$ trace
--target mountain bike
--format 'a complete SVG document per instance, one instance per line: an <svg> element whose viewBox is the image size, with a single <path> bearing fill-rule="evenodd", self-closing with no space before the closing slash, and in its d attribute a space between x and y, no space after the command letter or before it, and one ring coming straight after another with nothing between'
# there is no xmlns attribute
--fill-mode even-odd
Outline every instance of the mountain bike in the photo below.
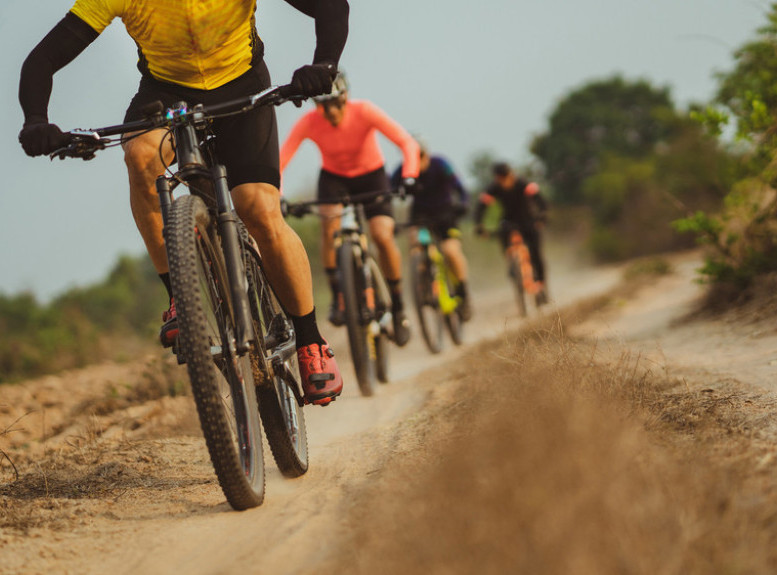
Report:
<svg viewBox="0 0 777 575"><path fill-rule="evenodd" d="M531 296L537 309L548 302L541 284L535 280L529 249L518 229L512 227L509 231L509 240L506 254L508 265L508 272L515 289L520 317L526 317L528 313L527 299Z"/></svg>
<svg viewBox="0 0 777 575"><path fill-rule="evenodd" d="M215 106L193 106L181 101L168 110L147 110L147 119L94 130L69 131L70 144L50 155L62 159L69 157L92 159L98 150L121 145L121 141L155 129L165 129L175 145L178 170L159 177L156 182L164 224L164 234L180 333L172 352L186 365L206 445L221 488L233 509L242 510L260 505L264 500L265 474L262 448L261 423L279 470L287 477L298 477L308 470L308 447L293 325L267 280L258 248L233 210L224 167L215 160L215 137L208 129L212 119L246 111L255 107L302 101L289 86L270 88L257 94ZM175 198L172 191L182 192Z"/></svg>
<svg viewBox="0 0 777 575"><path fill-rule="evenodd" d="M386 280L379 266L368 239L364 204L373 201L388 200L392 192L382 191L343 196L338 202L315 200L288 204L289 214L299 217L311 212L315 205L343 205L340 227L335 236L336 260L343 301L350 351L360 391L365 396L372 396L375 392L375 381L385 383L389 382L389 341L393 339L391 305L391 294Z"/></svg>
<svg viewBox="0 0 777 575"><path fill-rule="evenodd" d="M422 226L417 228L415 245L411 248L410 261L410 272L415 307L424 340L429 350L436 354L442 350L443 340L443 323L446 326L453 342L457 345L462 344L462 320L459 313L460 297L456 295L458 282L447 262L429 228Z"/></svg>

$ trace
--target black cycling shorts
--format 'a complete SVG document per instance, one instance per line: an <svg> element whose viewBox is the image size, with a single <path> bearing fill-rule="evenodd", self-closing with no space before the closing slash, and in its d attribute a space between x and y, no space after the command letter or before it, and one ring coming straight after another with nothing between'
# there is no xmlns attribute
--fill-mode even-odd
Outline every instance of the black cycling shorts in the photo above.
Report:
<svg viewBox="0 0 777 575"><path fill-rule="evenodd" d="M327 201L331 200L335 201L341 199L345 194L352 195L374 192L386 191L390 190L389 180L384 168L378 169L356 177L346 177L334 174L325 170L321 170L318 185L318 200ZM367 219L383 215L393 218L393 209L390 197L381 197L374 201L364 204L365 214Z"/></svg>
<svg viewBox="0 0 777 575"><path fill-rule="evenodd" d="M457 218L453 216L449 215L436 216L415 211L411 211L410 224L425 227L439 240L454 239L460 239L461 233L457 226Z"/></svg>
<svg viewBox="0 0 777 575"><path fill-rule="evenodd" d="M277 125L274 106L263 106L242 114L214 120L211 128L216 137L216 151L219 162L226 166L229 189L244 183L266 183L280 188L279 149ZM160 81L143 75L137 93L133 98L125 115L125 122L144 119L142 111L145 106L159 100L166 109L181 101L185 101L191 107L196 104L214 105L260 92L271 85L269 72L264 62L260 59L251 70L224 85L211 90L200 90Z"/></svg>

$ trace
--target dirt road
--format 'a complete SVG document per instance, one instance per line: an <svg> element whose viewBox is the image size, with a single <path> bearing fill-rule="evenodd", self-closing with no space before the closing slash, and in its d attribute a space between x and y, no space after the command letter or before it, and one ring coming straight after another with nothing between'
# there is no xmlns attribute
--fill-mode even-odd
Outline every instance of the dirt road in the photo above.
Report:
<svg viewBox="0 0 777 575"><path fill-rule="evenodd" d="M425 453L431 426L438 432L450 423L436 418L441 406L454 413L461 398L462 383L479 376L488 378L489 360L477 343L486 340L513 340L520 325L509 289L479 292L475 319L467 327L467 354L448 348L436 357L428 354L418 336L408 348L392 351L392 383L380 388L376 398L362 398L352 383L330 408L306 408L311 458L310 472L296 480L283 479L270 462L265 503L260 508L240 513L230 511L214 479L190 397L168 393L180 389L185 376L167 361L151 357L141 364L106 365L1 389L0 404L0 447L7 456L0 470L0 573L187 573L191 575L225 573L301 573L358 572L349 543L358 539L360 529L385 529L380 535L388 539L398 535L364 519L365 495L392 478L390 467L398 454ZM735 373L744 384L763 385L773 373L775 361L766 349L777 349L775 334L752 334L732 349L731 326L710 323L676 327L674 321L686 313L699 291L690 281L697 255L678 259L676 273L637 293L633 299L624 298L574 329L578 337L594 339L608 346L637 346L651 362L677 377L715 372L722 380ZM600 269L553 276L554 295L559 306L609 290L621 279L620 269ZM344 349L343 333L331 338L335 349ZM402 501L384 500L382 504L404 509ZM435 467L427 452L418 462ZM465 358L485 358L479 363Z"/></svg>

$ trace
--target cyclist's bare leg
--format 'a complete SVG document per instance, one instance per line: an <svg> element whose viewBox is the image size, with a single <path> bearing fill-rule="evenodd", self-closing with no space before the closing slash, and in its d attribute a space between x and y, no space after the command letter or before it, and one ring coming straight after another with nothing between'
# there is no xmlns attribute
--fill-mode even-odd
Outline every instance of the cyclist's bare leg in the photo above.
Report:
<svg viewBox="0 0 777 575"><path fill-rule="evenodd" d="M153 264L159 274L168 272L168 266L162 231L163 225L159 201L155 185L156 178L164 173L164 166L160 157L160 144L167 133L165 130L155 130L124 141L123 146L129 176L131 209L137 226ZM173 152L170 144L167 140L161 148L165 163L173 160Z"/></svg>
<svg viewBox="0 0 777 575"><path fill-rule="evenodd" d="M263 258L265 271L281 302L293 316L306 316L313 310L312 281L309 261L304 247L299 237L288 225L284 219L281 211L279 190L270 184L262 183L246 183L235 187L231 192L237 213L258 245Z"/></svg>
<svg viewBox="0 0 777 575"><path fill-rule="evenodd" d="M319 213L321 217L322 241L321 248L322 261L325 269L334 269L337 265L334 244L334 235L340 228L340 215L342 212L342 206L336 205L321 205L319 209Z"/></svg>
<svg viewBox="0 0 777 575"><path fill-rule="evenodd" d="M467 261L462 249L461 241L456 238L448 238L441 242L440 247L454 275L459 281L466 282L468 277L468 268Z"/></svg>
<svg viewBox="0 0 777 575"><path fill-rule="evenodd" d="M379 215L369 219L370 234L378 250L381 268L388 281L401 279L401 254L396 242L394 233L395 225L394 219L388 216L383 215Z"/></svg>
<svg viewBox="0 0 777 575"><path fill-rule="evenodd" d="M394 342L401 347L406 345L410 337L409 323L404 313L403 308L401 281L401 254L396 242L394 233L395 223L392 217L384 215L378 215L369 219L370 234L378 250L381 268L389 284L392 302L392 320L394 328Z"/></svg>
<svg viewBox="0 0 777 575"><path fill-rule="evenodd" d="M258 245L263 258L264 270L280 301L292 317L297 337L296 341L301 381L306 402L326 405L341 393L343 383L333 352L319 332L315 319L310 265L306 251L299 237L288 225L282 215L279 190L270 184L262 183L246 183L232 188L232 197L237 213ZM327 373L324 383L313 379Z"/></svg>

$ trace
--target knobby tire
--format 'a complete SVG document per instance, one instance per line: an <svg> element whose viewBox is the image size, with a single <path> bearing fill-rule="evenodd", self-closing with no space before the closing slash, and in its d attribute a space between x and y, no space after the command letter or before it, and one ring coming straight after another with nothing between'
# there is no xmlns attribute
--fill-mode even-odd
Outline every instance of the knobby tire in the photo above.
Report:
<svg viewBox="0 0 777 575"><path fill-rule="evenodd" d="M414 305L423 337L426 344L431 353L436 354L442 350L443 315L440 309L437 297L433 290L434 275L428 254L424 251L413 251L410 260L411 280L413 288Z"/></svg>
<svg viewBox="0 0 777 575"><path fill-rule="evenodd" d="M374 381L375 377L374 363L371 359L367 332L368 326L362 321L363 313L363 276L361 272L359 248L346 238L338 250L337 256L338 268L340 276L340 283L345 305L345 321L347 328L350 352L360 391L365 396L373 396L375 389Z"/></svg>
<svg viewBox="0 0 777 575"><path fill-rule="evenodd" d="M166 244L179 327L179 352L185 360L204 437L219 483L230 505L238 511L258 506L263 502L265 482L260 423L250 355L236 356L232 342L234 330L229 305L229 291L223 255L214 224L203 201L197 196L183 195L173 203L165 233Z"/></svg>
<svg viewBox="0 0 777 575"><path fill-rule="evenodd" d="M252 351L252 362L260 415L270 449L278 468L285 477L298 477L307 472L309 463L306 427L303 410L298 400L300 391L298 362L296 354L291 320L284 311L271 288L257 259L248 254L246 261L249 301L255 331L259 337ZM291 351L284 361L274 366L270 364L272 354L276 350L268 348L268 342L275 340L279 331L288 337L274 347L289 346ZM243 227L242 236L247 242L247 232ZM250 254L250 250L246 248L245 253Z"/></svg>
<svg viewBox="0 0 777 575"><path fill-rule="evenodd" d="M389 368L389 337L384 328L384 326L379 323L376 328L373 340L375 359L375 371L377 379L381 383L388 383L390 379ZM383 319L385 314L391 309L391 294L387 283L376 261L373 257L369 257L368 262L373 280L375 294L377 314L377 321Z"/></svg>

